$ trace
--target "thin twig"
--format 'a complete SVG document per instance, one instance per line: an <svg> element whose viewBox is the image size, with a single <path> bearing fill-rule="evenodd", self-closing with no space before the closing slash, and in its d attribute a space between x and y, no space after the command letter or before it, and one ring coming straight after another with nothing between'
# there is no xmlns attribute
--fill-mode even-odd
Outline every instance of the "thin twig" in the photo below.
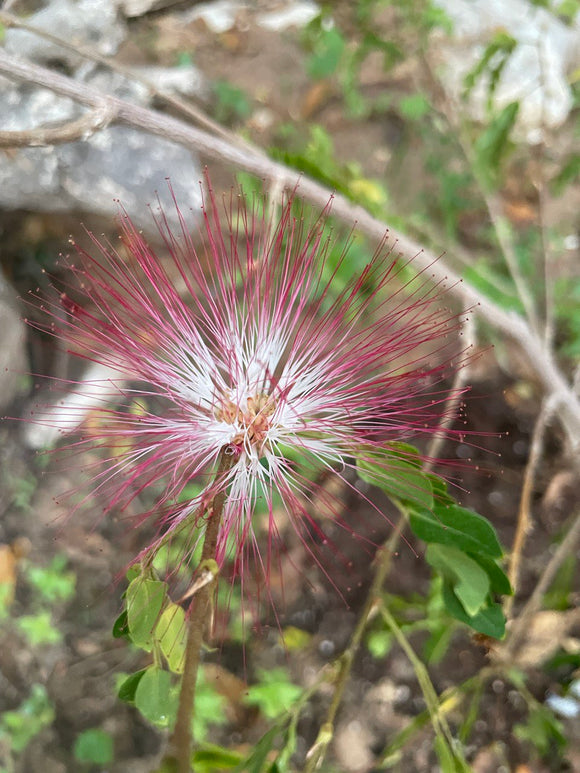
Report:
<svg viewBox="0 0 580 773"><path fill-rule="evenodd" d="M520 500L517 525L508 568L508 576L514 595L505 597L504 611L507 619L511 618L514 600L518 590L520 566L523 549L527 535L531 529L531 502L536 474L543 450L545 429L551 415L550 406L545 402L537 419L532 437L529 456L524 476Z"/></svg>
<svg viewBox="0 0 580 773"><path fill-rule="evenodd" d="M535 182L538 198L538 210L539 228L542 247L544 270L544 337L546 346L552 346L555 331L554 286L554 279L552 273L552 258L546 220L547 196L547 188L543 166L540 161L538 175Z"/></svg>
<svg viewBox="0 0 580 773"><path fill-rule="evenodd" d="M503 212L503 207L498 194L490 194L486 189L484 181L480 181L479 186L484 200L498 241L506 264L511 275L528 319L535 333L540 334L541 328L533 297L519 267L519 261L515 249L511 225ZM476 171L477 166L472 158L470 162L475 176L479 177ZM465 147L464 151L468 156L469 161L469 149ZM461 130L458 130L458 136L461 137Z"/></svg>
<svg viewBox="0 0 580 773"><path fill-rule="evenodd" d="M268 230L266 243L270 243L270 237L274 230L280 206L282 201L284 189L284 180L277 177L270 181L266 204L265 220Z"/></svg>
<svg viewBox="0 0 580 773"><path fill-rule="evenodd" d="M575 548L580 538L580 512L576 512L575 516L571 527L546 566L533 592L525 606L513 625L508 640L500 654L502 658L509 660L515 653L524 639L534 616L541 608L544 596L549 588L562 564Z"/></svg>
<svg viewBox="0 0 580 773"><path fill-rule="evenodd" d="M77 119L55 127L37 127L33 129L20 131L0 131L0 148L32 147L54 145L86 139L97 131L107 127L116 118L109 105L105 105L101 110L96 109L86 113Z"/></svg>
<svg viewBox="0 0 580 773"><path fill-rule="evenodd" d="M113 96L107 96L98 90L43 67L26 62L10 56L0 49L0 74L42 86L94 108L106 101L117 115L117 121L143 130L197 150L210 158L231 164L268 181L279 178L287 189L294 189L298 173L269 158L258 149L248 146L241 148L230 142L153 110L132 104ZM391 236L396 239L398 249L401 253L414 256L414 265L417 271L429 272L435 282L443 283L451 297L455 298L465 308L471 308L497 331L516 343L526 358L544 392L553 399L556 412L574 449L580 448L580 401L556 365L552 352L518 314L505 311L454 273L437 256L403 233L390 229ZM333 198L332 214L348 223L357 222L357 228L371 238L380 241L388 229L387 225L371 215L362 207L337 194ZM299 191L303 199L320 208L327 204L332 192L322 185L305 177L301 177Z"/></svg>
<svg viewBox="0 0 580 773"><path fill-rule="evenodd" d="M538 57L540 87L538 91L541 97L541 109L540 124L542 136L537 155L535 175L533 175L533 181L538 197L538 211L539 229L541 241L544 273L544 337L547 346L551 346L555 332L554 307L554 279L551 271L552 265L550 245L547 229L546 217L547 201L547 189L545 164L546 160L546 145L544 137L547 123L546 116L546 95L549 91L546 80L546 74L551 68L551 63L546 60L547 47L541 34L536 41Z"/></svg>
<svg viewBox="0 0 580 773"><path fill-rule="evenodd" d="M469 368L470 362L468 358L456 371L454 379L443 413L442 419L429 445L427 452L427 460L423 467L427 473L433 468L447 436L446 430L451 426L457 417L457 413L462 397L462 391L469 377ZM476 329L473 317L469 315L462 324L462 334L466 344L465 351L474 351L476 343Z"/></svg>
<svg viewBox="0 0 580 773"><path fill-rule="evenodd" d="M376 607L386 578L391 566L392 556L406 522L405 518L402 514L389 540L381 549L377 557L377 567L362 611L347 648L340 658L339 670L334 685L334 693L324 722L316 740L307 755L304 773L313 773L319 768L323 761L329 744L332 739L334 730L334 723L352 667L354 659L358 651L369 620Z"/></svg>
<svg viewBox="0 0 580 773"><path fill-rule="evenodd" d="M479 169L473 145L467 133L462 118L463 112L446 89L438 87L437 91L440 111L453 131L472 172L486 207L505 261L532 329L537 336L540 332L540 325L533 297L520 269L518 257L516 253L511 226L504 214L501 200L498 194L491 192ZM439 82L427 54L421 54L421 61L431 82L439 86Z"/></svg>

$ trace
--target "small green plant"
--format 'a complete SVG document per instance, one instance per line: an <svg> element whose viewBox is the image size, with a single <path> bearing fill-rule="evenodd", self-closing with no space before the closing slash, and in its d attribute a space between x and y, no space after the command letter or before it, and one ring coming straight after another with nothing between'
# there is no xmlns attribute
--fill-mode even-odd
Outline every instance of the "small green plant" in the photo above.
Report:
<svg viewBox="0 0 580 773"><path fill-rule="evenodd" d="M186 622L184 609L170 600L167 584L140 572L137 566L128 572L129 585L124 595L126 608L114 624L113 635L117 638L124 638L153 656L151 665L133 674L119 674L117 681L117 691L121 700L135 706L148 721L161 728L171 728L175 721L179 691L178 675L183 672L186 640ZM196 691L198 708L193 719L193 732L200 741L206 739L210 726L226 723L224 698L204 679L203 668L199 671Z"/></svg>
<svg viewBox="0 0 580 773"><path fill-rule="evenodd" d="M67 560L65 556L56 556L46 568L28 561L23 562L22 569L22 574L33 593L29 607L29 613L22 615L14 616L6 609L4 615L5 620L9 618L32 647L55 644L59 643L63 635L55 624L53 610L59 605L69 601L74 595L76 580L76 575L66 568Z"/></svg>
<svg viewBox="0 0 580 773"><path fill-rule="evenodd" d="M62 633L54 625L50 611L46 611L33 614L19 616L16 620L16 626L32 647L37 647L43 645L58 644L62 639Z"/></svg>
<svg viewBox="0 0 580 773"><path fill-rule="evenodd" d="M290 709L302 693L302 689L291 682L288 673L282 667L268 671L262 670L258 672L258 683L249 687L246 694L245 701L248 705L253 705L258 707L267 719L275 719Z"/></svg>
<svg viewBox="0 0 580 773"><path fill-rule="evenodd" d="M28 563L25 567L24 573L27 581L41 600L51 604L69 601L73 596L75 591L76 579L75 573L67 569L67 558L63 555L56 555L47 568Z"/></svg>
<svg viewBox="0 0 580 773"><path fill-rule="evenodd" d="M26 512L30 511L32 499L38 485L36 477L31 474L25 475L15 478L12 484L12 504L17 508Z"/></svg>
<svg viewBox="0 0 580 773"><path fill-rule="evenodd" d="M447 613L481 633L496 638L502 638L505 631L505 619L501 608L495 598L512 592L508 579L498 562L504 555L494 529L488 521L477 513L458 505L448 491L446 483L441 478L422 472L419 451L408 444L394 443L386 453L392 457L388 467L390 474L384 475L384 458L377 457L376 463L367 459L358 462L359 476L367 482L378 486L407 517L412 532L428 546L426 553L427 560L443 579L443 599Z"/></svg>
<svg viewBox="0 0 580 773"><path fill-rule="evenodd" d="M17 755L25 749L33 738L45 728L51 724L54 718L54 710L43 685L36 684L31 687L30 695L17 709L3 712L0 716L0 745L9 750L10 757Z"/></svg>
<svg viewBox="0 0 580 773"><path fill-rule="evenodd" d="M287 126L280 134L280 146L271 149L270 155L326 184L355 202L359 203L375 214L379 214L384 212L389 200L387 189L383 183L365 176L357 163L343 163L337 159L332 138L322 126L312 124L309 128L309 136L305 138L291 126Z"/></svg>
<svg viewBox="0 0 580 773"><path fill-rule="evenodd" d="M74 756L75 760L84 766L97 765L102 766L110 764L114 758L113 740L107 732L99 729L89 729L84 731L76 738L74 746Z"/></svg>
<svg viewBox="0 0 580 773"><path fill-rule="evenodd" d="M252 106L250 100L243 90L227 81L222 81L215 82L214 87L215 102L214 107L214 118L222 124L231 125L242 122L248 119L252 112Z"/></svg>
<svg viewBox="0 0 580 773"><path fill-rule="evenodd" d="M544 706L538 705L530 709L526 722L518 724L514 727L514 733L517 738L528 743L535 751L538 756L545 757L552 752L557 753L559 758L567 743L562 722L558 720L550 709Z"/></svg>

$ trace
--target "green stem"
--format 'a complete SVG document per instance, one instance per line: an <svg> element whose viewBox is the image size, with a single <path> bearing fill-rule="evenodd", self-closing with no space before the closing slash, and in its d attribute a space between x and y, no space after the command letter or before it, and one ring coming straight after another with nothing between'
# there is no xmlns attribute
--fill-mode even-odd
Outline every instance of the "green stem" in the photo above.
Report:
<svg viewBox="0 0 580 773"><path fill-rule="evenodd" d="M321 727L316 741L308 753L304 773L314 773L321 765L334 732L334 722L351 670L353 662L361 643L365 630L379 598L386 578L390 570L392 556L406 522L405 518L402 514L389 540L381 549L379 553L377 568L362 611L347 648L339 660L339 669L335 681L335 686L332 700L325 721Z"/></svg>
<svg viewBox="0 0 580 773"><path fill-rule="evenodd" d="M201 648L211 609L211 596L215 577L197 590L189 618L184 666L176 722L161 769L181 773L191 773L192 724L194 713L197 676L199 668ZM222 451L214 485L218 490L207 509L208 515L203 547L199 567L215 559L222 512L226 497L226 491L223 485L223 478L235 461L235 456L227 453L227 446Z"/></svg>
<svg viewBox="0 0 580 773"><path fill-rule="evenodd" d="M455 744L445 716L440 711L439 699L425 666L418 657L391 613L386 607L382 606L379 613L393 634L399 645L411 663L424 698L435 734L444 745L448 746L451 754L456 757Z"/></svg>
<svg viewBox="0 0 580 773"><path fill-rule="evenodd" d="M448 689L441 695L437 705L437 710L440 715L445 717L452 712L458 712L465 698L471 693L482 690L488 680L497 675L498 671L495 667L488 666L482 669L477 675L470 677L462 683L454 687ZM389 743L382 752L377 761L377 767L384 766L404 748L408 741L412 738L431 721L431 713L426 709L410 721L408 725L399 732Z"/></svg>

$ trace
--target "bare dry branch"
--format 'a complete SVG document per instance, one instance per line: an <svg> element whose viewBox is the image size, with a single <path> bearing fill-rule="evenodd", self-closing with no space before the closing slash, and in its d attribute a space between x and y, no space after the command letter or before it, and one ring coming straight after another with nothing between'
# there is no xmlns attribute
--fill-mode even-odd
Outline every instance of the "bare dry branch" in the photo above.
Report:
<svg viewBox="0 0 580 773"><path fill-rule="evenodd" d="M185 116L200 126L241 146L246 145L245 141L207 116L203 111L196 106L158 88L148 79L133 69L118 63L112 59L99 53L91 47L68 41L47 32L33 25L11 13L7 13L6 5L0 12L0 22L7 27L13 27L21 29L90 61L97 63L133 82L138 83L145 87L151 95Z"/></svg>
<svg viewBox="0 0 580 773"><path fill-rule="evenodd" d="M445 407L444 417L432 439L427 451L428 462L423 466L426 471L431 471L435 463L447 436L446 430L451 426L455 419L462 398L461 393L469 378L469 359L456 371L449 398ZM475 349L476 341L476 335L475 322L470 314L463 323L462 331L466 345L466 350L471 352Z"/></svg>
<svg viewBox="0 0 580 773"><path fill-rule="evenodd" d="M540 610L545 595L563 562L575 549L580 539L580 512L577 512L568 531L546 566L529 599L518 618L514 622L509 637L503 649L500 653L502 658L511 658L517 651L521 644L525 639L533 617Z"/></svg>
<svg viewBox="0 0 580 773"><path fill-rule="evenodd" d="M108 105L100 109L92 110L79 118L58 126L50 127L49 126L19 131L0 131L0 148L33 147L54 145L86 139L97 131L107 127L116 117Z"/></svg>
<svg viewBox="0 0 580 773"><path fill-rule="evenodd" d="M355 221L359 230L373 240L381 240L388 230L401 254L414 255L414 268L430 274L435 282L443 283L450 295L465 308L471 309L498 332L515 342L525 356L539 384L552 402L572 447L577 451L580 446L580 400L557 366L552 352L541 339L517 313L505 311L450 270L440 258L411 238L375 218L362 207L339 195L334 195L332 212L334 216L348 223ZM94 109L106 104L118 122L140 129L196 150L211 159L232 164L236 169L243 170L262 178L269 183L277 179L288 190L296 186L297 172L267 157L265 153L251 146L240 147L228 141L151 109L132 104L45 68L11 57L0 49L0 74L29 83L44 87ZM328 188L302 175L298 191L305 200L319 208L325 206L332 193Z"/></svg>
<svg viewBox="0 0 580 773"><path fill-rule="evenodd" d="M506 596L504 610L507 619L511 617L514 599L518 589L520 564L523 549L527 535L531 528L531 502L536 474L542 454L544 443L545 428L551 417L551 406L545 403L537 419L532 438L529 456L525 472L520 501L517 526L510 558L508 572L508 577L513 590L513 596Z"/></svg>

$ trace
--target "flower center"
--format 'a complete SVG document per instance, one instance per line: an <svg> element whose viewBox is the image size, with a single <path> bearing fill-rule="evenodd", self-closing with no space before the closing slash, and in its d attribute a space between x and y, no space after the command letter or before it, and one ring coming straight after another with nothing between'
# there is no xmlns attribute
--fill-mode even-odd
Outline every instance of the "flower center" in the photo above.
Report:
<svg viewBox="0 0 580 773"><path fill-rule="evenodd" d="M274 398L264 393L259 393L246 399L245 404L238 405L227 396L222 396L221 405L216 408L215 413L216 419L232 425L237 424L240 428L230 442L234 445L241 446L253 446L260 456L271 424L271 418L276 408L276 402Z"/></svg>

